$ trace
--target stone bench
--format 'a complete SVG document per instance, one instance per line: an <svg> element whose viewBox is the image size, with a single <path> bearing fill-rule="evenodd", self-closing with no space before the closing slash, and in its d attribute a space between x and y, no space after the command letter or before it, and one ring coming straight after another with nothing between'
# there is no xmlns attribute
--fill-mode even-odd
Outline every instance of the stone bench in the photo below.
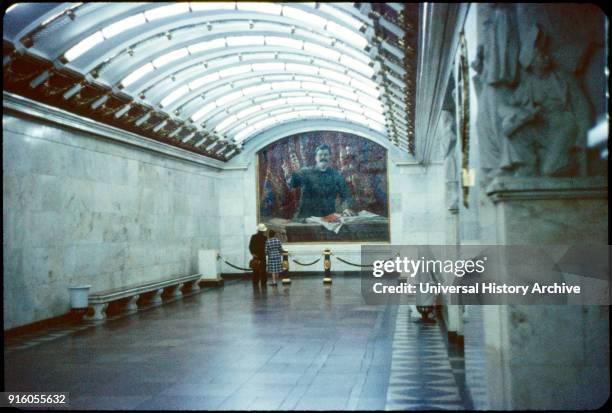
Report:
<svg viewBox="0 0 612 413"><path fill-rule="evenodd" d="M143 294L155 292L151 300L151 304L161 304L162 300L161 296L165 288L172 291L169 297L179 297L182 295L181 288L188 285L193 290L198 290L201 274L194 274L192 275L170 278L117 288L95 293L90 293L88 297L88 303L89 307L93 308L93 315L84 317L88 320L97 321L103 320L107 317L105 313L109 304L114 301L130 298L125 308L126 312L133 312L138 310L137 301Z"/></svg>

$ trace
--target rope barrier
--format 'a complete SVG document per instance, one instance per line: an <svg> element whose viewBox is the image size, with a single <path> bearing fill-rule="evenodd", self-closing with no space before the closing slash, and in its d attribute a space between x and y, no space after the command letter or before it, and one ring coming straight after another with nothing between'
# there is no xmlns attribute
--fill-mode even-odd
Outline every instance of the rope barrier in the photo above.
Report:
<svg viewBox="0 0 612 413"><path fill-rule="evenodd" d="M219 254L217 256L217 260L221 259L224 262L228 265L236 269L244 271L250 272L254 271L250 268L243 268L232 264L226 260Z"/></svg>
<svg viewBox="0 0 612 413"><path fill-rule="evenodd" d="M365 265L355 264L347 261L341 258L336 256L335 258L344 263L350 265L357 267L367 268L371 268L374 266L370 265Z"/></svg>
<svg viewBox="0 0 612 413"><path fill-rule="evenodd" d="M355 264L347 261L339 257L335 256L335 258L344 263L350 265L358 267L367 268L373 268L373 265L365 265ZM386 260L383 262L391 261L394 259L392 258L390 258Z"/></svg>
<svg viewBox="0 0 612 413"><path fill-rule="evenodd" d="M223 260L226 264L236 269L238 269L244 271L252 272L253 270L249 268L242 268L234 265L225 260Z"/></svg>
<svg viewBox="0 0 612 413"><path fill-rule="evenodd" d="M303 266L309 266L313 265L317 263L322 259L320 258L319 258L311 263L301 263L298 261L292 258L292 261L297 264Z"/></svg>
<svg viewBox="0 0 612 413"><path fill-rule="evenodd" d="M254 271L250 268L245 268L239 267L225 260L220 254L216 257L218 261L220 259L228 265L236 269L249 272ZM335 258L344 263L352 266L364 268L373 268L373 265L363 265L352 263L339 257L335 256ZM319 258L314 261L310 263L302 263L292 258L293 262L301 266L310 266L315 264L319 262L322 258ZM293 257L292 253L289 255Z"/></svg>

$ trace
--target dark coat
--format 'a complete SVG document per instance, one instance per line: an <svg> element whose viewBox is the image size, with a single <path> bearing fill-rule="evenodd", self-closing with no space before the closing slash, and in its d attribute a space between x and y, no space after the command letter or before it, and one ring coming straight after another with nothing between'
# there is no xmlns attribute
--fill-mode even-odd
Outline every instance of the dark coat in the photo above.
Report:
<svg viewBox="0 0 612 413"><path fill-rule="evenodd" d="M249 246L249 250L251 254L255 256L261 261L265 267L266 258L265 249L265 245L267 238L263 232L257 232L256 234L252 235L250 241Z"/></svg>

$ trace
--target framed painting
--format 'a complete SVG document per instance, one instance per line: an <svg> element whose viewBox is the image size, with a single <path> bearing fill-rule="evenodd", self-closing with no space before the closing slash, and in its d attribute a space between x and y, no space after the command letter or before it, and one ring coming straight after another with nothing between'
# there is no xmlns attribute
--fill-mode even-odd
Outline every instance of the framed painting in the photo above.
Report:
<svg viewBox="0 0 612 413"><path fill-rule="evenodd" d="M328 242L389 242L389 215L387 161L387 149L368 139L342 132L319 131L303 133L286 137L267 146L257 153L258 211L258 222L275 231L282 242L297 243Z"/></svg>

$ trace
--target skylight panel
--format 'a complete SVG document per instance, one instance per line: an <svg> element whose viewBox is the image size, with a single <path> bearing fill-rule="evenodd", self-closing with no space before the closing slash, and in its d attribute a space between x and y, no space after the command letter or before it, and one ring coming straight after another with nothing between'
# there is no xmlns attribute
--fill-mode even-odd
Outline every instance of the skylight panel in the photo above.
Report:
<svg viewBox="0 0 612 413"><path fill-rule="evenodd" d="M327 26L327 31L331 34L340 38L350 44L360 49L364 49L368 43L367 39L360 33L342 26L334 22L330 21Z"/></svg>
<svg viewBox="0 0 612 413"><path fill-rule="evenodd" d="M304 42L304 50L322 57L329 60L338 61L341 55L340 53L329 48L325 47L309 42Z"/></svg>
<svg viewBox="0 0 612 413"><path fill-rule="evenodd" d="M271 84L273 90L285 90L298 89L302 88L300 82L292 81L289 81L285 82L279 82Z"/></svg>
<svg viewBox="0 0 612 413"><path fill-rule="evenodd" d="M368 78L371 78L375 72L373 68L353 58L343 54L339 61L346 66L358 72Z"/></svg>
<svg viewBox="0 0 612 413"><path fill-rule="evenodd" d="M283 61L291 60L292 61L305 62L303 63L310 64L312 59L312 57L311 56L292 53L278 53L277 55L277 59Z"/></svg>
<svg viewBox="0 0 612 413"><path fill-rule="evenodd" d="M362 115L356 113L350 112L346 112L345 115L347 119L348 120L353 121L353 122L362 124L365 123L365 120Z"/></svg>
<svg viewBox="0 0 612 413"><path fill-rule="evenodd" d="M344 120L346 119L346 115L345 112L343 112L327 108L326 107L323 111L323 116L329 118L338 118Z"/></svg>
<svg viewBox="0 0 612 413"><path fill-rule="evenodd" d="M282 10L282 14L287 17L303 22L307 22L310 24L324 28L328 22L327 20L315 14L304 11L300 9L285 5Z"/></svg>
<svg viewBox="0 0 612 413"><path fill-rule="evenodd" d="M341 42L337 42L334 47L342 54L347 54L354 58L359 60L366 64L368 64L373 60L365 51L354 48L346 44Z"/></svg>
<svg viewBox="0 0 612 413"><path fill-rule="evenodd" d="M351 80L351 77L349 76L333 70L324 68L320 68L319 71L319 75L329 80L332 80L337 82L346 84L348 85Z"/></svg>
<svg viewBox="0 0 612 413"><path fill-rule="evenodd" d="M362 111L367 117L378 122L385 123L386 120L383 114L379 113L369 110L366 109Z"/></svg>
<svg viewBox="0 0 612 413"><path fill-rule="evenodd" d="M305 90L314 91L325 92L323 93L329 92L330 87L326 85L321 83L313 82L302 82L302 86Z"/></svg>
<svg viewBox="0 0 612 413"><path fill-rule="evenodd" d="M363 110L362 106L358 103L353 101L349 101L344 99L339 99L339 103L343 109L359 113L361 113Z"/></svg>
<svg viewBox="0 0 612 413"><path fill-rule="evenodd" d="M374 130L378 131L382 133L386 133L386 128L384 124L383 122L383 124L371 121L368 121L367 124L368 127Z"/></svg>
<svg viewBox="0 0 612 413"><path fill-rule="evenodd" d="M135 15L128 17L110 25L102 29L102 33L106 39L108 39L126 30L128 30L142 24L147 23L143 13L140 13Z"/></svg>
<svg viewBox="0 0 612 413"><path fill-rule="evenodd" d="M65 53L64 56L69 62L75 59L96 45L104 41L104 37L101 31L98 31L91 35L86 38L74 46Z"/></svg>
<svg viewBox="0 0 612 413"><path fill-rule="evenodd" d="M264 44L264 36L232 36L226 38L227 45L232 47L249 46L256 46Z"/></svg>
<svg viewBox="0 0 612 413"><path fill-rule="evenodd" d="M285 99L276 99L274 100L273 100L261 103L260 105L262 109L267 109L271 107L283 105L287 104Z"/></svg>
<svg viewBox="0 0 612 413"><path fill-rule="evenodd" d="M155 67L155 68L159 68L171 62L186 56L189 54L187 48L181 48L183 49L176 50L168 53L158 58L153 60L152 63Z"/></svg>
<svg viewBox="0 0 612 413"><path fill-rule="evenodd" d="M209 2L192 2L190 3L192 11L205 11L226 10L234 10L235 8L236 2Z"/></svg>
<svg viewBox="0 0 612 413"><path fill-rule="evenodd" d="M317 105L330 106L332 107L339 106L338 102L334 99L328 98L315 98L314 100L313 98L313 103L316 103Z"/></svg>
<svg viewBox="0 0 612 413"><path fill-rule="evenodd" d="M317 43L322 44L329 46L333 46L332 45L335 41L335 39L331 37L311 32L309 32L303 31L304 32L304 36L308 36L309 40L313 41ZM296 29L296 34L298 31L302 33L302 30Z"/></svg>
<svg viewBox="0 0 612 413"><path fill-rule="evenodd" d="M267 92L271 90L271 85L269 84L261 84L263 85L258 85L245 88L242 91L245 96L254 95L258 95L264 92Z"/></svg>
<svg viewBox="0 0 612 413"><path fill-rule="evenodd" d="M324 116L324 112L320 110L305 110L303 111L299 111L295 112L298 116L303 117L322 117Z"/></svg>
<svg viewBox="0 0 612 413"><path fill-rule="evenodd" d="M189 87L193 90L194 90L206 84L212 83L220 79L220 76L218 72L214 72L214 73L207 75L193 81L189 84Z"/></svg>
<svg viewBox="0 0 612 413"><path fill-rule="evenodd" d="M301 50L303 46L303 41L289 38L285 37L269 36L265 36L265 42L267 45L284 47L296 49Z"/></svg>
<svg viewBox="0 0 612 413"><path fill-rule="evenodd" d="M193 122L197 122L203 118L203 117L216 108L215 102L212 102L208 104L199 109L191 118Z"/></svg>
<svg viewBox="0 0 612 413"><path fill-rule="evenodd" d="M216 100L216 106L221 107L226 105L226 104L242 97L242 93L241 91L237 91L225 95L221 97Z"/></svg>
<svg viewBox="0 0 612 413"><path fill-rule="evenodd" d="M352 92L339 87L330 86L330 93L349 99L354 100L358 99L356 94Z"/></svg>
<svg viewBox="0 0 612 413"><path fill-rule="evenodd" d="M239 132L234 135L234 140L238 143L243 141L248 137L256 130L255 128L251 126Z"/></svg>
<svg viewBox="0 0 612 413"><path fill-rule="evenodd" d="M291 120L297 117L295 115L294 113L284 113L286 114L282 114L275 116L276 121L279 122L283 122Z"/></svg>
<svg viewBox="0 0 612 413"><path fill-rule="evenodd" d="M360 103L361 103L365 106L376 110L381 110L383 109L382 105L380 101L375 99L371 99L364 96L360 96L358 99Z"/></svg>
<svg viewBox="0 0 612 413"><path fill-rule="evenodd" d="M161 101L161 105L162 107L166 107L179 98L189 92L189 87L185 85L177 89L172 92Z"/></svg>
<svg viewBox="0 0 612 413"><path fill-rule="evenodd" d="M237 6L238 10L250 11L275 15L281 15L282 6L278 4L274 3L252 2L237 2Z"/></svg>
<svg viewBox="0 0 612 413"><path fill-rule="evenodd" d="M224 69L218 72L220 77L223 78L234 76L250 72L252 68L251 65L240 65L242 66L237 66Z"/></svg>
<svg viewBox="0 0 612 413"><path fill-rule="evenodd" d="M323 12L333 16L342 21L348 25L352 28L357 30L363 26L363 23L347 13L336 8L330 5L323 3L319 3L319 9Z"/></svg>
<svg viewBox="0 0 612 413"><path fill-rule="evenodd" d="M215 127L215 131L219 133L222 133L228 127L232 124L234 123L239 119L234 115L230 115L232 116L229 116L221 122Z"/></svg>
<svg viewBox="0 0 612 413"><path fill-rule="evenodd" d="M285 64L281 62L272 62L270 63L256 63L252 64L252 67L254 71L263 71L267 72L284 71L285 67Z"/></svg>
<svg viewBox="0 0 612 413"><path fill-rule="evenodd" d="M288 72L305 73L312 73L317 71L316 67L300 64L287 63L286 65L286 69Z"/></svg>
<svg viewBox="0 0 612 413"><path fill-rule="evenodd" d="M295 97L287 98L285 102L289 105L301 105L313 103L313 98L305 96L303 97Z"/></svg>
<svg viewBox="0 0 612 413"><path fill-rule="evenodd" d="M267 127L277 122L275 118L267 118L269 119L265 119L251 126L255 129L254 130L262 129Z"/></svg>
<svg viewBox="0 0 612 413"><path fill-rule="evenodd" d="M166 6L164 6L149 10L144 12L145 16L148 21L152 21L158 19L173 16L175 15L189 12L189 3L177 3Z"/></svg>
<svg viewBox="0 0 612 413"><path fill-rule="evenodd" d="M218 38L213 40L198 43L187 47L190 53L194 54L199 52L216 49L226 47L225 38Z"/></svg>
<svg viewBox="0 0 612 413"><path fill-rule="evenodd" d="M154 70L155 68L151 63L147 63L138 69L133 72L125 78L123 79L121 83L125 88L148 73Z"/></svg>
<svg viewBox="0 0 612 413"><path fill-rule="evenodd" d="M41 24L41 26L45 26L51 22L52 21L64 14L65 11L69 9L65 9L56 13L44 20Z"/></svg>
<svg viewBox="0 0 612 413"><path fill-rule="evenodd" d="M365 92L367 94L373 96L377 98L380 96L380 93L376 87L375 83L371 81L366 82L368 83L352 78L350 84L351 86L355 87L360 90Z"/></svg>
<svg viewBox="0 0 612 413"><path fill-rule="evenodd" d="M246 118L251 115L255 113L256 113L262 109L260 105L256 105L247 108L237 113L236 116L239 120L242 119Z"/></svg>
<svg viewBox="0 0 612 413"><path fill-rule="evenodd" d="M251 117L250 118L250 119L244 121L247 126L256 124L262 120L272 118L271 114L277 112L275 111L266 111L261 113L260 113Z"/></svg>

